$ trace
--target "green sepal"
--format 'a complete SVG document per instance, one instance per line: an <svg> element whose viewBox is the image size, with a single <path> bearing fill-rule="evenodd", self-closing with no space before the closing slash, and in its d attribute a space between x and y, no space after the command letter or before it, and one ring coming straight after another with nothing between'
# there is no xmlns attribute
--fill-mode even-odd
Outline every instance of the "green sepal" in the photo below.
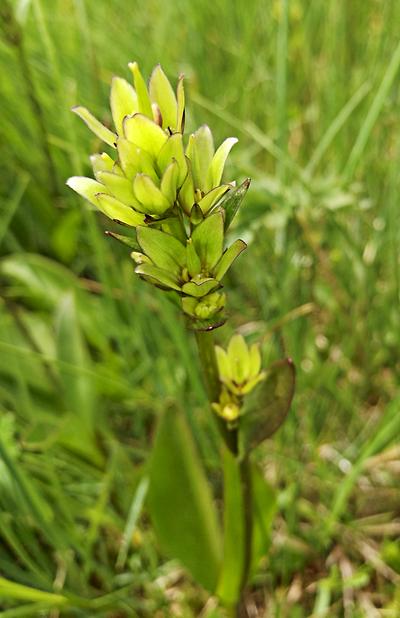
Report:
<svg viewBox="0 0 400 618"><path fill-rule="evenodd" d="M238 239L224 252L221 258L217 264L214 271L214 275L216 279L221 280L237 257L241 254L240 253L246 249L247 245L242 239Z"/></svg>
<svg viewBox="0 0 400 618"><path fill-rule="evenodd" d="M121 243L127 246L135 251L140 251L141 249L136 239L134 238L118 234L112 231L106 230L105 235L109 236L115 239Z"/></svg>
<svg viewBox="0 0 400 618"><path fill-rule="evenodd" d="M164 289L172 289L180 292L180 288L176 279L168 271L161 268L152 264L144 263L139 265L135 268L135 272L143 278L153 284Z"/></svg>
<svg viewBox="0 0 400 618"><path fill-rule="evenodd" d="M115 149L116 145L117 135L106 127L89 112L85 107L81 106L75 106L71 110L81 118L92 132L100 139Z"/></svg>
<svg viewBox="0 0 400 618"><path fill-rule="evenodd" d="M151 75L149 83L150 99L157 104L161 112L163 129L169 127L174 131L176 127L177 115L177 101L171 85L167 77L159 64L154 69Z"/></svg>
<svg viewBox="0 0 400 618"><path fill-rule="evenodd" d="M139 111L143 114L149 118L153 118L151 103L146 84L144 79L141 73L137 62L127 64L133 75L134 83L138 101Z"/></svg>
<svg viewBox="0 0 400 618"><path fill-rule="evenodd" d="M248 177L240 186L236 188L232 188L226 195L224 199L217 205L217 208L222 208L225 212L225 220L224 229L226 233L231 224L246 194L251 182Z"/></svg>
<svg viewBox="0 0 400 618"><path fill-rule="evenodd" d="M113 119L118 135L121 135L123 130L122 123L125 116L134 114L139 111L138 106L138 98L134 89L125 79L118 77L113 77L112 79L110 97L110 106Z"/></svg>
<svg viewBox="0 0 400 618"><path fill-rule="evenodd" d="M219 282L212 278L207 278L203 279L198 281L200 282L190 281L186 283L182 286L182 291L186 294L194 297L199 298L203 297L207 295L213 290L220 286Z"/></svg>
<svg viewBox="0 0 400 618"><path fill-rule="evenodd" d="M204 219L205 218L203 213L199 205L200 204L194 203L191 209L190 214L190 221L193 226L198 226Z"/></svg>
<svg viewBox="0 0 400 618"><path fill-rule="evenodd" d="M217 212L205 218L193 231L192 237L195 249L200 258L204 271L209 272L213 269L222 256L224 232L224 224L222 212Z"/></svg>
<svg viewBox="0 0 400 618"><path fill-rule="evenodd" d="M186 262L186 251L184 246L180 241L166 233L156 229L148 227L141 226L137 228L137 239L140 246L144 253L149 256L155 265L167 271L179 275Z"/></svg>
<svg viewBox="0 0 400 618"><path fill-rule="evenodd" d="M239 423L239 434L240 448L243 453L248 452L273 435L283 423L289 411L295 388L295 366L290 358L274 362L267 371L265 379L253 392L246 397L245 404Z"/></svg>

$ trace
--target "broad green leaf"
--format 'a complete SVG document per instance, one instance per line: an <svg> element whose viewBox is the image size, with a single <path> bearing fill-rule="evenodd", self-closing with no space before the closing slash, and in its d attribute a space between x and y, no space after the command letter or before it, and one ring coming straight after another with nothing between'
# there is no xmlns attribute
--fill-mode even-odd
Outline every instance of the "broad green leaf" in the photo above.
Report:
<svg viewBox="0 0 400 618"><path fill-rule="evenodd" d="M214 154L214 146L213 137L210 129L207 125L203 125L194 133L189 138L186 154L191 160L195 188L200 189L205 192L212 188L207 182L208 171Z"/></svg>
<svg viewBox="0 0 400 618"><path fill-rule="evenodd" d="M214 275L216 279L221 280L228 270L234 261L242 251L246 249L247 245L243 240L238 239L224 252L215 269Z"/></svg>
<svg viewBox="0 0 400 618"><path fill-rule="evenodd" d="M151 104L146 84L144 79L141 73L137 62L127 64L133 75L135 88L138 101L139 111L143 114L149 118L153 117Z"/></svg>
<svg viewBox="0 0 400 618"><path fill-rule="evenodd" d="M212 189L207 193L204 196L198 203L199 206L204 214L207 214L210 210L229 189L229 185L222 185L216 187Z"/></svg>
<svg viewBox="0 0 400 618"><path fill-rule="evenodd" d="M96 196L98 193L102 193L107 192L106 187L101 183L91 178L75 176L69 178L66 183L72 189L97 207L98 207Z"/></svg>
<svg viewBox="0 0 400 618"><path fill-rule="evenodd" d="M159 230L153 228L141 226L137 228L137 238L140 246L143 251L154 263L157 266L178 275L185 264L186 260L186 253L184 245L178 240L172 236Z"/></svg>
<svg viewBox="0 0 400 618"><path fill-rule="evenodd" d="M168 138L163 129L152 120L146 116L140 113L138 113L131 116L124 117L123 128L125 138L156 158Z"/></svg>
<svg viewBox="0 0 400 618"><path fill-rule="evenodd" d="M154 284L163 288L172 289L180 292L180 288L178 284L177 280L169 271L152 264L144 263L136 266L135 272L140 275L145 279Z"/></svg>
<svg viewBox="0 0 400 618"><path fill-rule="evenodd" d="M149 214L162 214L172 206L172 205L150 177L144 174L137 174L134 180L133 186L135 195L137 199L143 207L140 209Z"/></svg>
<svg viewBox="0 0 400 618"><path fill-rule="evenodd" d="M212 270L220 259L222 255L223 245L223 238L224 234L223 229L223 213L217 212L204 219L204 221L197 226L193 232L192 237L196 251L200 258L203 268L208 272Z"/></svg>
<svg viewBox="0 0 400 618"><path fill-rule="evenodd" d="M150 479L148 503L151 517L162 548L169 556L179 559L191 573L195 580L208 590L213 592L217 584L221 558L221 543L216 511L207 481L192 436L182 413L176 409L168 408L161 419L150 459Z"/></svg>
<svg viewBox="0 0 400 618"><path fill-rule="evenodd" d="M113 197L103 193L97 194L98 208L108 217L113 220L135 227L139 225L143 225L145 219L142 213L136 211L130 207Z"/></svg>
<svg viewBox="0 0 400 618"><path fill-rule="evenodd" d="M117 135L111 131L106 127L99 121L84 107L80 106L72 107L72 111L80 117L87 125L92 132L103 141L115 149L115 144L117 139Z"/></svg>
<svg viewBox="0 0 400 618"><path fill-rule="evenodd" d="M174 91L168 79L160 65L157 65L154 69L150 78L149 85L149 89L151 101L157 103L162 115L162 124L163 128L171 127L174 131L176 127L177 115L177 103Z"/></svg>
<svg viewBox="0 0 400 618"><path fill-rule="evenodd" d="M118 77L113 77L111 86L110 101L110 105L113 119L118 135L122 135L123 129L122 122L125 116L131 115L139 111L138 106L138 98L134 89L125 79Z"/></svg>
<svg viewBox="0 0 400 618"><path fill-rule="evenodd" d="M219 282L212 278L207 278L198 282L192 281L187 282L182 286L182 290L185 294L199 298L205 296L220 285Z"/></svg>
<svg viewBox="0 0 400 618"><path fill-rule="evenodd" d="M170 204L174 204L176 199L178 183L179 173L179 167L177 162L174 159L166 169L163 175L161 182L160 189L163 194L167 199Z"/></svg>
<svg viewBox="0 0 400 618"><path fill-rule="evenodd" d="M221 182L221 181L226 160L232 147L238 142L237 138L232 137L226 139L217 150L214 155L209 168L208 173L208 183L210 188L218 186Z"/></svg>
<svg viewBox="0 0 400 618"><path fill-rule="evenodd" d="M233 188L229 191L220 205L224 209L225 213L225 221L224 228L226 232L231 224L245 196L250 185L250 179L246 179L239 187Z"/></svg>
<svg viewBox="0 0 400 618"><path fill-rule="evenodd" d="M274 362L267 371L264 381L247 397L243 414L240 418L239 429L240 444L243 452L247 452L256 447L275 433L286 419L294 393L295 381L295 368L290 358Z"/></svg>
<svg viewBox="0 0 400 618"><path fill-rule="evenodd" d="M106 187L106 191L102 190L101 193L108 192L112 194L116 198L122 202L134 205L135 201L132 185L132 182L127 177L107 171L99 171L97 174L97 179Z"/></svg>
<svg viewBox="0 0 400 618"><path fill-rule="evenodd" d="M157 165L162 173L174 158L179 166L179 175L178 186L182 186L187 174L187 163L185 157L183 145L182 134L176 133L169 137L159 152L157 159Z"/></svg>

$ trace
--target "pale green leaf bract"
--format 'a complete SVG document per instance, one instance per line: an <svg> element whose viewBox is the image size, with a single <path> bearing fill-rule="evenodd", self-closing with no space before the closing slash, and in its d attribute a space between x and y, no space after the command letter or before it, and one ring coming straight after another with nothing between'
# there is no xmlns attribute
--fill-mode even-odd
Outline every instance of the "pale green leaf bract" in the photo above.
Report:
<svg viewBox="0 0 400 618"><path fill-rule="evenodd" d="M221 258L215 268L214 275L216 279L221 280L228 270L234 261L240 254L243 251L247 248L247 244L241 239L237 239L223 254Z"/></svg>
<svg viewBox="0 0 400 618"><path fill-rule="evenodd" d="M157 104L161 112L163 129L169 127L174 130L176 127L178 109L175 94L168 79L160 65L157 65L152 72L149 82L149 89L151 101Z"/></svg>
<svg viewBox="0 0 400 618"><path fill-rule="evenodd" d="M80 117L86 124L93 133L103 141L115 149L116 145L117 135L111 131L106 127L89 112L85 107L79 106L72 107L72 111Z"/></svg>
<svg viewBox="0 0 400 618"><path fill-rule="evenodd" d="M137 228L137 236L138 242L142 250L157 266L178 275L184 266L186 261L186 250L183 244L178 240L172 236L166 233L156 229L148 227L141 226Z"/></svg>

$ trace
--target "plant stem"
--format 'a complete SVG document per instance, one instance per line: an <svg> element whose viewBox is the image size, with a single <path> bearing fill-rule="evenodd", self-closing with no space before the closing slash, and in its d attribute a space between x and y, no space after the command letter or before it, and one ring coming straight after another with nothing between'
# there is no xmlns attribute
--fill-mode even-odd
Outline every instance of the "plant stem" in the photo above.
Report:
<svg viewBox="0 0 400 618"><path fill-rule="evenodd" d="M250 573L252 556L253 514L253 507L251 468L250 460L247 453L240 461L238 455L238 430L229 430L222 418L217 418L221 433L227 446L236 458L239 470L242 499L243 537L243 562L241 578L241 597L236 607L228 609L232 612L232 616L241 617L244 606L243 593ZM205 379L208 396L211 403L219 400L220 388L219 375L212 332L196 331L196 338L200 361Z"/></svg>
<svg viewBox="0 0 400 618"><path fill-rule="evenodd" d="M208 396L210 403L218 402L220 393L220 386L219 375L214 345L213 331L196 331L195 334L199 353L199 357L205 381ZM237 431L228 429L225 420L215 415L219 430L228 448L236 455L238 451Z"/></svg>

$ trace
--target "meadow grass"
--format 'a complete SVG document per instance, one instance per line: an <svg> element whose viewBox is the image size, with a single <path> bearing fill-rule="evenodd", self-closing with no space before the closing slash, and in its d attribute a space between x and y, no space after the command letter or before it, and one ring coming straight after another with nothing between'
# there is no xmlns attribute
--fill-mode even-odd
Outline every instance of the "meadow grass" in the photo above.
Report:
<svg viewBox="0 0 400 618"><path fill-rule="evenodd" d="M261 564L248 600L248 615L295 618L400 616L399 365L400 328L399 197L400 124L399 120L400 4L395 0L314 0L181 2L102 0L30 0L12 2L15 21L3 2L0 47L2 117L0 123L2 163L0 225L0 616L41 616L224 616L188 578L178 565L160 554L144 505L146 495L145 466L154 426L167 400L185 409L218 491L216 437L205 411L206 400L192 341L169 301L133 276L133 266L125 249L102 235L107 224L64 186L67 176L89 172L87 153L101 148L69 110L80 102L107 121L109 83L113 74L128 76L127 61L138 60L145 74L159 61L170 77L182 71L186 76L190 129L207 121L219 140L228 134L239 136L230 176L254 179L234 232L251 243L227 282L232 325L251 338L262 338L268 359L290 354L297 367L296 397L286 424L258 455L267 477L278 489L279 507L269 557ZM224 344L232 332L226 326L217 333Z"/></svg>

